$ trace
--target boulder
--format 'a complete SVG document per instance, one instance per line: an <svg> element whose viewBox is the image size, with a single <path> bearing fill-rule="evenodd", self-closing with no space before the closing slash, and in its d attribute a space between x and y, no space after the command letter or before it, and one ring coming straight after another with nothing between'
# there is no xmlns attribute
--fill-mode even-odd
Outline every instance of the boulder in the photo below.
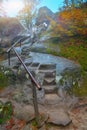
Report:
<svg viewBox="0 0 87 130"><path fill-rule="evenodd" d="M57 111L57 108L54 112L54 110L48 112L49 116L48 123L52 123L52 124L65 126L71 123L72 121L69 116L69 114L63 109L58 109Z"/></svg>
<svg viewBox="0 0 87 130"><path fill-rule="evenodd" d="M27 122L28 122L34 119L35 118L34 111L34 107L30 105L22 106L21 105L16 103L14 106L14 116L18 119L23 120Z"/></svg>

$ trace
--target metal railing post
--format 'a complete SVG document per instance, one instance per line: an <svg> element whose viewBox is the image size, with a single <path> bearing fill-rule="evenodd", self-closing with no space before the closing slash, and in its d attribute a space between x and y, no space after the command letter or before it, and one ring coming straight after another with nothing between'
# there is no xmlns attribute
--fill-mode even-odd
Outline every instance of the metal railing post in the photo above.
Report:
<svg viewBox="0 0 87 130"><path fill-rule="evenodd" d="M20 43L20 48L21 46L21 41Z"/></svg>
<svg viewBox="0 0 87 130"><path fill-rule="evenodd" d="M8 63L10 67L10 50L8 53Z"/></svg>
<svg viewBox="0 0 87 130"><path fill-rule="evenodd" d="M39 122L40 124L39 118L39 114L38 105L37 98L36 87L34 86L32 87L33 93L33 99L34 109L35 115L37 126L41 126L40 125ZM33 86L33 83L32 84Z"/></svg>

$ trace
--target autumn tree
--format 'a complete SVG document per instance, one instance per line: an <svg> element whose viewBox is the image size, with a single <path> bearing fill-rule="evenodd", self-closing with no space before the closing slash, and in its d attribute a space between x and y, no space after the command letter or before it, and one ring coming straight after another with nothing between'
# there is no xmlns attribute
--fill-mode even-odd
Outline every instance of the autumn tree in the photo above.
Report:
<svg viewBox="0 0 87 130"><path fill-rule="evenodd" d="M37 6L40 1L41 0L23 0L24 5L23 9L19 11L18 18L22 23L25 27L26 29L31 31L32 29L32 25L34 22L36 17L37 7Z"/></svg>
<svg viewBox="0 0 87 130"><path fill-rule="evenodd" d="M64 4L63 8L66 9L68 9L72 7L72 8L81 6L81 4L87 1L87 0L64 0Z"/></svg>
<svg viewBox="0 0 87 130"><path fill-rule="evenodd" d="M51 35L54 36L58 37L71 36L75 36L79 35L77 36L81 35L86 36L87 34L87 8L70 8L66 10L65 8L64 10L59 12L58 17L58 18L57 22L53 21L55 22L52 22L51 27Z"/></svg>

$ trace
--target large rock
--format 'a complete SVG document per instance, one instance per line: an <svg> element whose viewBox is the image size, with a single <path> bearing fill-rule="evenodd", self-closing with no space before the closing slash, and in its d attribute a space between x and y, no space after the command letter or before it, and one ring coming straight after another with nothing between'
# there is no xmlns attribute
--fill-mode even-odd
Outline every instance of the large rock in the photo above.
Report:
<svg viewBox="0 0 87 130"><path fill-rule="evenodd" d="M28 122L34 119L35 118L34 111L34 107L30 105L24 106L22 106L16 103L14 106L15 107L14 111L14 115L17 119L24 120L27 122Z"/></svg>
<svg viewBox="0 0 87 130"><path fill-rule="evenodd" d="M46 72L46 74L49 68L48 66L48 68L42 67L44 68L40 67L47 64L49 65L50 64L56 64L56 70L55 68L56 74L56 80L57 88L61 88L60 87L64 89L65 90L67 90L68 87L71 91L71 89L73 85L78 84L79 86L81 79L81 75L80 77L81 71L81 69L79 64L74 63L74 62L67 59L56 56L51 55L47 54L32 52L30 52L29 58L25 59L25 61L24 61L28 68L32 73L32 71L37 75L39 74L37 73L42 73L42 71ZM14 73L17 77L17 78L22 79L19 81L23 81L23 79L26 79L26 74L24 70L23 66L19 66L18 64L19 64L18 60L16 57L12 58L11 59L11 64L10 69L11 67ZM8 60L1 62L1 65L8 67L9 67L8 64ZM51 71L53 71L51 67L50 70ZM41 82L43 81L43 79L41 80L39 81ZM46 82L48 82L47 80L46 78ZM43 85L42 82L41 85ZM37 76L40 77L42 76ZM42 77L44 78L44 76Z"/></svg>
<svg viewBox="0 0 87 130"><path fill-rule="evenodd" d="M52 123L52 124L65 126L69 124L70 122L71 124L71 120L67 112L64 111L64 109L58 109L57 111L57 108L55 112L54 110L48 112L49 114L49 116L48 123Z"/></svg>
<svg viewBox="0 0 87 130"><path fill-rule="evenodd" d="M20 54L27 56L25 55L29 55L30 51L33 52L46 53L47 51L47 47L43 45L45 44L39 43L35 42L37 43L33 44L30 48L30 44L26 44L21 47L22 49L22 53Z"/></svg>
<svg viewBox="0 0 87 130"><path fill-rule="evenodd" d="M55 19L55 15L50 9L45 6L44 6L40 8L38 12L38 16L36 22L37 25L39 25L45 22L49 25L50 21L50 20L46 18L48 17L52 19Z"/></svg>
<svg viewBox="0 0 87 130"><path fill-rule="evenodd" d="M59 92L63 92L63 93L59 94L63 97L64 92L64 89L66 92L67 90L70 95L74 93L73 88L75 87L79 88L77 87L80 87L82 79L81 74L81 69L82 68L73 66L70 68L65 68L63 72L62 71L61 76L57 76L56 78L57 86L59 90Z"/></svg>

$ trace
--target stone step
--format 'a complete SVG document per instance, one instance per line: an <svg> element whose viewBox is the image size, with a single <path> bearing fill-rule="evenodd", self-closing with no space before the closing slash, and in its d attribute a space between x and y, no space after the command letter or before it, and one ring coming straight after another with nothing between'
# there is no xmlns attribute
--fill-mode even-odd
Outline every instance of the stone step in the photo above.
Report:
<svg viewBox="0 0 87 130"><path fill-rule="evenodd" d="M56 85L44 85L43 87L45 90L45 94L57 93L57 89Z"/></svg>
<svg viewBox="0 0 87 130"><path fill-rule="evenodd" d="M46 71L45 76L45 78L50 78L48 77L53 78L56 76L56 70L51 70L53 71Z"/></svg>
<svg viewBox="0 0 87 130"><path fill-rule="evenodd" d="M56 69L56 64L41 64L39 68L41 70L51 70Z"/></svg>
<svg viewBox="0 0 87 130"><path fill-rule="evenodd" d="M27 66L29 66L33 63L31 62L25 62L26 67Z"/></svg>
<svg viewBox="0 0 87 130"><path fill-rule="evenodd" d="M44 80L43 82L43 86L47 85L51 86L49 85L56 85L55 79L50 82Z"/></svg>
<svg viewBox="0 0 87 130"><path fill-rule="evenodd" d="M31 66L27 67L28 68L30 72L34 72L38 70L38 68L36 67L29 67Z"/></svg>
<svg viewBox="0 0 87 130"><path fill-rule="evenodd" d="M39 69L40 74L41 73L45 73L47 75L49 73L53 73L57 70L54 69L50 70L49 69L47 70L43 70Z"/></svg>
<svg viewBox="0 0 87 130"><path fill-rule="evenodd" d="M24 63L28 64L28 62L30 66L30 63L33 63L33 58L29 56L28 58L24 60ZM25 57L24 56L24 58L25 58Z"/></svg>
<svg viewBox="0 0 87 130"><path fill-rule="evenodd" d="M52 77L53 78L49 77L48 78L44 78L44 82L48 84L51 84L49 83L54 84L55 82L55 76L54 78Z"/></svg>
<svg viewBox="0 0 87 130"><path fill-rule="evenodd" d="M45 103L51 105L53 105L58 104L61 99L57 94L49 94L45 95Z"/></svg>
<svg viewBox="0 0 87 130"><path fill-rule="evenodd" d="M32 63L32 65L31 63L29 67L28 65L28 69L32 70L33 71L34 70L35 71L36 69L37 71L40 65L39 63Z"/></svg>
<svg viewBox="0 0 87 130"><path fill-rule="evenodd" d="M31 67L35 67L39 68L40 64L41 63L33 63L29 66Z"/></svg>

